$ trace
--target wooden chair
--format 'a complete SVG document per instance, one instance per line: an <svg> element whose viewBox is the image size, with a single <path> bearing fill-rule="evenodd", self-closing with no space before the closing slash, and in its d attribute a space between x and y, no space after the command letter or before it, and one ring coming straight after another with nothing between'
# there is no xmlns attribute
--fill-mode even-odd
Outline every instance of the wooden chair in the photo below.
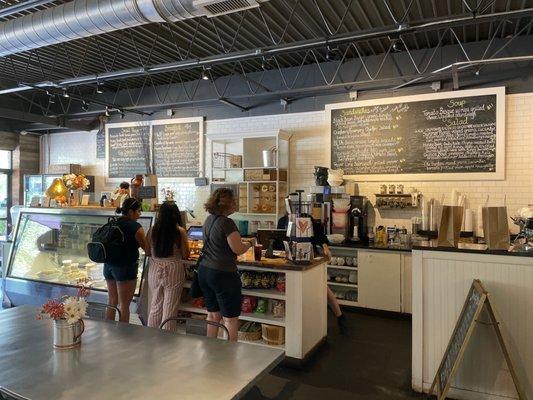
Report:
<svg viewBox="0 0 533 400"><path fill-rule="evenodd" d="M87 302L88 305L86 313L86 316L92 319L102 320L106 320L106 310L110 309L114 310L116 314L114 315L118 315L118 321L121 317L121 313L118 307L110 305L104 303L94 302Z"/></svg>
<svg viewBox="0 0 533 400"><path fill-rule="evenodd" d="M161 330L169 321L175 321L179 324L184 324L184 330L185 334L190 334L202 336L207 336L207 327L210 325L218 328L223 330L224 334L223 340L229 340L229 332L227 328L223 325L217 322L200 319L196 319L181 317L169 317L162 322L159 327Z"/></svg>
<svg viewBox="0 0 533 400"><path fill-rule="evenodd" d="M9 390L0 386L0 400L31 400L29 399Z"/></svg>

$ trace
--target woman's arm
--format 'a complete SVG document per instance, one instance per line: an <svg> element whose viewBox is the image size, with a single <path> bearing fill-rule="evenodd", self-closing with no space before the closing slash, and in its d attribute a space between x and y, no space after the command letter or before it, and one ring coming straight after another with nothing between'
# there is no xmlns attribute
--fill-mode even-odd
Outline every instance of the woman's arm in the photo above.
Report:
<svg viewBox="0 0 533 400"><path fill-rule="evenodd" d="M189 258L190 254L189 244L187 238L187 234L186 230L181 227L178 227L178 228L180 235L180 249L182 257L185 260Z"/></svg>
<svg viewBox="0 0 533 400"><path fill-rule="evenodd" d="M142 227L137 230L135 236L138 246L142 248L147 256L151 256L151 250L143 228Z"/></svg>
<svg viewBox="0 0 533 400"><path fill-rule="evenodd" d="M242 240L240 233L237 231L233 231L227 238L227 240L228 244L233 252L237 255L241 255L247 252L253 245L252 243L243 243Z"/></svg>

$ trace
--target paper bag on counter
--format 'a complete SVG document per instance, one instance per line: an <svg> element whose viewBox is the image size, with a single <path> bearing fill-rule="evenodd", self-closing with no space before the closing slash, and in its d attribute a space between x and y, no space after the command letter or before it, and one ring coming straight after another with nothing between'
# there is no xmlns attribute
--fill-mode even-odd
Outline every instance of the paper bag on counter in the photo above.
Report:
<svg viewBox="0 0 533 400"><path fill-rule="evenodd" d="M482 211L482 215L484 234L485 241L489 250L508 250L510 246L510 239L508 221L507 212L507 208L503 206L498 207L483 207Z"/></svg>
<svg viewBox="0 0 533 400"><path fill-rule="evenodd" d="M438 238L437 245L444 247L457 247L460 235L463 217L463 206L442 206L442 211L440 223L438 231Z"/></svg>

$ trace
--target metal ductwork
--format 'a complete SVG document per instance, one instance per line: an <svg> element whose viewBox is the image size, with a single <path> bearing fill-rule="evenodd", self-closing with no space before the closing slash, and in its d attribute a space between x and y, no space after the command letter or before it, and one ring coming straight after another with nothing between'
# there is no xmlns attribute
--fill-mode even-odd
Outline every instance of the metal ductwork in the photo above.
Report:
<svg viewBox="0 0 533 400"><path fill-rule="evenodd" d="M74 0L67 3L18 18L0 23L0 57L37 48L124 29L155 22L173 22L203 16L209 16L209 10L199 5L193 0ZM228 8L227 14L248 8L246 0L241 2L243 7ZM209 3L227 3L227 0L219 0Z"/></svg>

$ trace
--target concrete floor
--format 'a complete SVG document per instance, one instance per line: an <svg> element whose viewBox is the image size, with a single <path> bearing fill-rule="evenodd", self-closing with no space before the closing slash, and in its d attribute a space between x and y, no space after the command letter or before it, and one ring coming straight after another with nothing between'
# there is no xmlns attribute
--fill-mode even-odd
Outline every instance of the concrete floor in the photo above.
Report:
<svg viewBox="0 0 533 400"><path fill-rule="evenodd" d="M337 400L382 399L402 400L407 399L423 399L423 396L410 390L411 370L411 321L407 320L352 312L346 312L349 329L349 336L340 335L334 316L329 312L328 341L302 370L293 369L280 366L275 369L267 376L250 392L245 396L244 400L298 400L333 399Z"/></svg>

